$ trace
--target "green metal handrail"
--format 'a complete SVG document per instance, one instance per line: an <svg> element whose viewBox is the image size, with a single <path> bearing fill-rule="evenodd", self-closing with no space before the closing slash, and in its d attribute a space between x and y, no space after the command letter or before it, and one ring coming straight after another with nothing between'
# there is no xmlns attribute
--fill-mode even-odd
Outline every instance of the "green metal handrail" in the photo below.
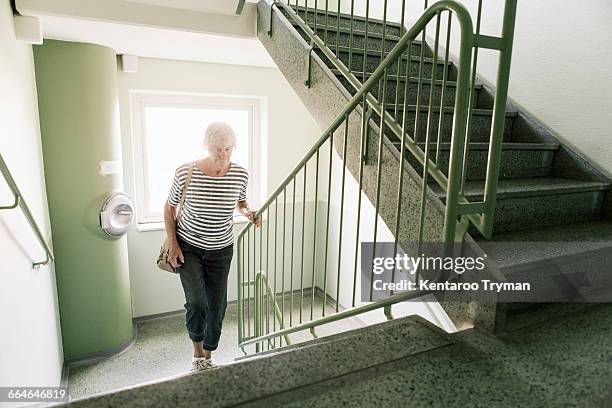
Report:
<svg viewBox="0 0 612 408"><path fill-rule="evenodd" d="M316 156L316 170L315 191L318 191L319 151L325 143L329 141L331 154L334 132L344 129L342 160L346 162L350 115L360 107L362 120L361 127L359 188L363 182L364 149L371 124L368 119L368 112L373 112L382 118L379 128L376 197L376 215L379 211L383 142L386 129L390 129L395 133L401 135L402 149L407 148L421 163L425 163L422 188L426 191L428 174L447 190L443 238L445 242L455 242L458 224L462 163L462 155L468 115L470 87L470 66L474 37L471 18L468 11L457 2L445 0L428 7L419 19L401 38L363 85L340 63L336 65L357 88L356 93L315 144L262 206L256 215L268 219L266 239L266 270L268 270L268 261L270 209L275 204L275 219L278 215L278 200L283 197L283 222L285 218L287 187L293 186L290 281L293 286L293 262L296 180L298 173L303 172L303 189L304 205L302 212L300 287L301 291L299 325L293 326L291 319L288 327L261 335L261 322L256 320L254 337L250 336L250 317L249 302L246 302L247 326L244 325L245 309L243 280L250 281L251 265L251 253L254 271L257 259L257 233L252 226L247 226L238 236L238 251L239 345L259 344L264 340L334 321L366 311L385 308L386 315L390 316L389 304L424 295L429 292L421 292L397 295L387 299L367 305L355 306L356 268L353 283L353 307L339 313L339 296L341 263L339 258L336 285L336 315L324 317L326 300L324 301L322 318L313 319L311 306L311 321L305 323L302 318L303 288L306 175L309 160ZM390 67L397 63L401 67L401 56L431 20L436 18L439 28L440 16L443 11L454 13L458 17L461 37L450 161L448 180L428 156L428 150L432 120L430 115L424 152L414 139L407 135L405 108L402 126L387 110L385 96ZM295 16L300 27L311 34L311 44L320 48L323 53L337 60L331 51L323 42L298 16L290 7L283 3L274 3ZM339 251L341 247L344 201L344 183L346 166L343 166L340 212L340 222ZM259 230L259 271L263 269L263 225ZM285 286L283 282L282 291L281 322L284 318ZM382 97L380 103L371 93L377 86ZM409 80L405 82L404 101L407 101ZM323 297L327 296L327 278L325 278ZM433 112L433 98L430 98L429 112ZM374 238L376 242L377 217L375 217ZM273 292L277 294L275 273ZM329 232L329 214L325 231ZM422 222L418 239L422 240ZM406 66L407 79L409 76L409 62ZM357 212L359 220L361 208L359 204ZM437 79L433 71L432 84ZM262 310L258 307L255 319ZM331 181L331 163L328 180ZM425 217L422 205L421 218ZM245 270L248 276L242 277ZM316 258L316 249L312 252ZM327 244L325 252L327 258Z"/></svg>
<svg viewBox="0 0 612 408"><path fill-rule="evenodd" d="M505 0L502 34L499 38L480 34L482 11L482 0L479 0L476 19L477 23L474 38L474 53L470 96L468 104L468 124L466 132L466 141L463 146L463 166L460 180L448 180L444 174L435 167L430 168L429 175L445 192L448 186L455 187L456 183L460 183L460 191L455 204L458 208L458 213L464 219L455 239L460 240L467 229L468 221L478 229L485 238L490 238L493 226L504 126L516 13L516 0ZM476 72L479 48L485 48L500 52L496 91L493 110L493 125L491 131L489 156L484 191L484 198L482 202L469 202L463 194L468 162L469 146L469 137L471 128ZM303 7L305 18L308 12L308 0L304 1L306 7L298 6L298 0L295 1L296 12L290 6L290 0L287 4L275 0L274 5L282 7L311 39L311 48L317 47L336 67L355 89L360 89L362 84L349 69L338 58L338 40L336 40L335 54L328 46L327 24L325 28L325 36L321 40L300 16L299 9ZM419 76L414 138L416 141L422 84L423 48L422 46L419 62ZM405 148L421 163L429 163L424 160L425 153L408 141L406 145L402 143L401 148ZM385 112L385 121L388 127L398 138L402 139L406 129L393 125L393 119ZM353 53L353 35L354 1L351 0L351 18L349 52L349 68ZM364 56L368 53L369 0L366 2L365 29L365 43ZM380 50L381 58L384 54L384 46L388 1L384 0L383 38ZM445 61L445 67L449 60L448 56L451 27L451 14L449 13ZM435 160L432 164L437 165L440 141L438 137ZM402 4L401 21L404 21L406 0ZM337 20L337 29L339 29L340 1L338 1ZM425 44L426 32L424 28L421 43ZM326 1L325 14L326 23L329 13ZM365 58L362 79L366 77ZM440 115L439 130L442 123L443 115L441 110ZM444 78L442 92L446 91L446 80ZM428 0L424 0L424 8L428 9ZM400 24L400 33L404 32L404 25ZM270 20L270 34L272 30L272 14ZM397 117L397 102L394 113ZM318 13L314 11L316 29L316 17ZM310 85L310 77L305 82ZM398 80L399 78L399 60L398 62ZM372 103L368 94L368 103ZM317 9L317 0L314 8ZM431 112L431 100L429 112Z"/></svg>
<svg viewBox="0 0 612 408"><path fill-rule="evenodd" d="M54 257L52 252L44 238L25 201L1 154L0 155L0 171L4 177L14 197L14 204L7 206L1 206L0 210L20 207L29 223L42 247L44 248L46 255L46 259L43 261L33 263L33 269L54 262Z"/></svg>

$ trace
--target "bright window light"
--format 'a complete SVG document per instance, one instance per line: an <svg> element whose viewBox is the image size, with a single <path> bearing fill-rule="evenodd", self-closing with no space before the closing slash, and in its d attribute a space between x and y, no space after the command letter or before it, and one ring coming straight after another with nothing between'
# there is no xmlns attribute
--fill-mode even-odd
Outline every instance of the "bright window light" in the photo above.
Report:
<svg viewBox="0 0 612 408"><path fill-rule="evenodd" d="M143 223L158 222L163 221L163 208L166 201L176 168L182 164L200 159L206 156L203 140L206 127L211 123L217 121L224 121L233 128L236 134L237 147L232 156L232 161L246 168L250 176L248 198L250 202L258 202L260 197L253 197L251 193L259 191L253 186L253 181L257 180L259 171L255 168L256 156L253 151L257 144L258 104L255 99L225 98L186 97L159 95L133 95L133 116L135 143L135 152L142 160L137 160L136 179L138 222Z"/></svg>

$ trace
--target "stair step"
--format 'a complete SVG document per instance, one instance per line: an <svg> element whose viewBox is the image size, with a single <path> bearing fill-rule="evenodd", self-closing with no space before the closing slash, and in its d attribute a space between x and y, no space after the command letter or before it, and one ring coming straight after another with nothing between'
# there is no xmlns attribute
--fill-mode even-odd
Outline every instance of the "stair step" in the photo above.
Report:
<svg viewBox="0 0 612 408"><path fill-rule="evenodd" d="M494 229L496 233L508 231L514 231L532 228L541 228L557 225L570 224L597 219L599 218L604 194L610 187L609 183L595 182L553 177L539 177L537 178L505 179L499 180L495 214ZM471 201L482 201L484 181L468 181L465 185L465 195ZM432 185L432 190L444 201L444 195L438 185ZM478 234L475 230L471 230L474 236Z"/></svg>
<svg viewBox="0 0 612 408"><path fill-rule="evenodd" d="M351 41L351 34L349 29L341 28L339 34L335 26L328 27L326 38L325 29L319 25L317 28L316 33L327 45L330 49L335 50L336 44L348 48ZM368 32L367 45L367 49L380 53L382 46L382 34ZM365 31L357 30L354 29L352 35L353 49L360 49L361 53L365 49L366 42ZM384 51L388 53L398 44L400 37L389 35L385 35ZM412 55L420 56L422 42L416 39L412 44L411 51ZM433 54L430 48L427 45L423 51L425 57L431 57ZM292 20L292 24L299 32L299 24ZM308 26L315 32L314 23Z"/></svg>
<svg viewBox="0 0 612 408"><path fill-rule="evenodd" d="M446 85L447 89L456 88L457 84L455 81L447 80ZM397 82L398 78L396 74L392 75L387 75L387 82ZM359 79L363 79L363 71L357 70L353 70L352 73ZM410 83L418 84L419 80L419 76L409 76ZM342 74L340 70L333 68L329 70L337 76L341 76ZM429 85L431 82L430 78L423 77L421 80L424 85ZM406 83L406 77L403 73L399 78L400 83ZM443 84L443 80L435 80L435 85L441 87ZM374 73L367 71L365 74L366 80L370 78ZM476 84L475 89L480 90L483 88L481 84Z"/></svg>
<svg viewBox="0 0 612 408"><path fill-rule="evenodd" d="M612 252L612 222L605 220L595 220L573 224L501 233L496 233L490 241L477 237L478 243L487 254L489 260L509 279L520 279L515 275L517 271L530 279L534 286L539 283L541 287L550 288L550 297L559 301L572 301L574 294L566 292L567 297L557 297L558 283L587 283L587 286L580 287L580 295L589 300L595 300L600 297L609 299L612 287L612 277L609 273L610 260L605 255ZM499 330L509 331L546 321L568 313L580 312L584 309L595 305L591 302L574 302L565 304L536 302L512 302L506 304L507 309L506 324ZM550 274L551 267L546 265L549 260L565 266L557 269L558 273ZM586 280L577 273L584 273Z"/></svg>
<svg viewBox="0 0 612 408"><path fill-rule="evenodd" d="M485 142L489 140L491 131L493 110L484 109L473 109L471 126L470 141L479 142ZM445 107L443 111L444 116L442 132L442 140L447 142L451 140L454 111L454 107ZM420 109L420 116L418 133L420 140L424 140L426 134L428 118L428 106L422 105ZM512 133L514 119L519 115L515 112L506 112L503 140L510 141ZM408 129L414 129L417 109L415 105L408 105L407 124ZM434 107L433 111L435 116L433 121L432 134L437 135L438 129L438 120L440 112L439 108ZM403 113L403 104L398 104L398 111ZM403 115L399 115L398 122L403 124ZM394 111L395 105L389 105L388 110Z"/></svg>
<svg viewBox="0 0 612 408"><path fill-rule="evenodd" d="M500 171L500 179L546 177L551 175L554 153L559 149L559 145L555 143L502 143L502 155ZM470 143L469 160L467 171L467 180L484 180L486 176L489 143ZM450 153L450 143L440 143L440 158L438 166L447 176ZM422 167L410 153L406 151L406 158L420 175L422 173ZM436 143L430 143L430 157L435 161ZM400 140L394 140L393 144L400 150ZM425 144L420 142L420 147L424 150Z"/></svg>
<svg viewBox="0 0 612 408"><path fill-rule="evenodd" d="M611 184L594 181L586 181L554 177L541 177L543 178L520 179L509 179L499 183L498 187L497 200L516 198L569 194L596 191L603 191L609 188ZM471 200L483 200L483 195L484 183L479 181L466 183L465 190L465 195Z"/></svg>
<svg viewBox="0 0 612 408"><path fill-rule="evenodd" d="M406 77L402 75L399 79L399 94L397 94L398 88L398 79L396 75L387 75L387 81L386 94L388 103L395 103L396 95L399 102L403 103L406 84ZM449 107L454 107L456 91L456 82L447 80L444 98L444 106ZM417 99L419 78L416 76L409 77L408 96L408 104L416 104ZM421 78L421 92L420 99L422 105L429 105L429 100L431 79ZM340 71L336 69L331 70L347 90L353 94L357 92ZM439 105L442 94L442 80L435 81L434 98L434 104ZM475 88L475 99L477 108L480 93L483 89L482 86L477 84ZM359 71L352 72L359 80L363 80L363 72ZM378 90L379 86L374 86L372 93L377 99L379 94ZM371 73L366 73L366 81L371 75Z"/></svg>
<svg viewBox="0 0 612 408"><path fill-rule="evenodd" d="M398 359L409 358L448 347L452 343L442 331L418 316L399 318L356 330L330 342L302 346L289 351L280 350L272 355L255 357L243 361L225 364L213 369L179 375L160 381L154 381L71 402L80 406L177 406L200 406L204 400L207 406L233 406L260 400L284 392L339 377ZM356 358L356 356L367 356L367 358Z"/></svg>
<svg viewBox="0 0 612 408"><path fill-rule="evenodd" d="M558 321L562 318L565 319L571 316L579 316L603 306L601 303L575 303L555 302L553 303L539 303L533 304L521 303L507 304L510 308L507 313L503 327L498 327L497 332L511 333L529 327L536 327L554 321Z"/></svg>
<svg viewBox="0 0 612 408"><path fill-rule="evenodd" d="M481 245L493 244L498 242L509 243L526 243L518 257L513 248L494 245L495 252L491 251L490 256L499 267L513 266L518 262L523 263L537 261L552 256L575 253L600 247L601 243L606 244L612 242L612 221L604 220L594 220L585 222L534 229L529 229L507 232L495 233L489 241L481 237L475 237L476 241ZM560 243L564 245L546 250L527 244L531 242L541 242Z"/></svg>
<svg viewBox="0 0 612 408"><path fill-rule="evenodd" d="M502 150L540 150L547 151L551 150L556 151L561 147L558 143L527 143L519 142L515 143L510 142L502 144ZM489 143L471 142L470 145L470 150L481 151L481 150L488 151L489 147ZM441 143L440 148L442 150L450 150L450 143ZM425 143L418 143L424 148ZM430 143L430 146L435 146L435 143Z"/></svg>
<svg viewBox="0 0 612 408"><path fill-rule="evenodd" d="M368 49L365 68L367 72L373 72L380 64L381 60L379 51L369 50ZM360 49L353 49L351 67L353 71L363 72L364 66L364 50ZM419 76L420 57L414 55L410 57L410 76ZM426 57L423 61L423 72L422 74L424 78L431 78L434 59ZM338 57L348 68L349 64L349 47L338 47ZM438 60L437 63L436 78L440 80L443 79L444 61ZM456 80L456 70L450 61L448 64L448 80ZM404 53L401 58L402 63L400 69L400 73L404 75L408 58L407 53ZM397 74L397 63L393 63L389 68L388 74ZM319 50L315 48L315 52L325 60L324 54ZM328 68L336 68L331 62L327 61ZM331 51L335 52L335 46Z"/></svg>
<svg viewBox="0 0 612 408"><path fill-rule="evenodd" d="M490 137L493 110L484 109L474 109L472 115L470 142L488 142ZM443 113L443 119L441 136L441 140L445 142L449 142L451 138L453 125L454 107L445 107ZM419 121L419 127L417 131L417 141L424 141L427 132L428 112L428 106L421 105ZM518 114L515 112L506 112L503 141L511 141L512 137L513 123ZM414 133L416 114L416 105L409 105L406 116L407 120L407 128L410 134ZM440 109L436 107L433 108L434 118L431 133L432 137L437 139ZM403 104L398 104L398 112L397 121L401 126L403 123ZM386 110L393 115L395 114L395 104L386 104ZM375 123L379 124L380 122L378 115L374 114L373 119Z"/></svg>
<svg viewBox="0 0 612 408"><path fill-rule="evenodd" d="M383 30L383 21L378 19L369 18L368 21L369 33L375 33L382 34ZM400 36L401 25L400 23L387 21L385 31L386 35L396 36ZM353 29L363 31L365 30L365 16L353 15ZM340 13L340 27L346 29L350 29L351 25L351 18L350 14ZM327 13L328 24L334 27L337 27L337 11L333 11L330 6ZM314 8L307 8L305 21L310 25L314 26L314 16L315 18ZM319 9L317 15L317 23L318 25L325 21L325 10ZM305 10L301 5L298 9L299 14L304 20ZM290 6L295 10L296 9L295 5Z"/></svg>

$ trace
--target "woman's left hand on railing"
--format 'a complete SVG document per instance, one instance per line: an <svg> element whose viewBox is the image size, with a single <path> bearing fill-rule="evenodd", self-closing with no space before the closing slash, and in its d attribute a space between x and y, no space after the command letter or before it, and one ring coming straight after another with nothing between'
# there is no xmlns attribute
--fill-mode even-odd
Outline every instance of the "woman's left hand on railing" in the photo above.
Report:
<svg viewBox="0 0 612 408"><path fill-rule="evenodd" d="M245 212L245 216L249 219L250 222L254 223L256 228L261 226L261 216L256 216L257 211L255 210L250 210Z"/></svg>

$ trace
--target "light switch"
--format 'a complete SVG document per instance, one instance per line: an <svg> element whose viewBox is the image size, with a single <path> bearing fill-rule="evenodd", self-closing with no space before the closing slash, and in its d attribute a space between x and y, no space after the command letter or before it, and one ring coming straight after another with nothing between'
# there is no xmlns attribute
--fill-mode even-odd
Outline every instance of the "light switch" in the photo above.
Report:
<svg viewBox="0 0 612 408"><path fill-rule="evenodd" d="M121 162L116 160L114 161L101 161L99 164L99 175L104 176L116 174L120 173L122 169Z"/></svg>

